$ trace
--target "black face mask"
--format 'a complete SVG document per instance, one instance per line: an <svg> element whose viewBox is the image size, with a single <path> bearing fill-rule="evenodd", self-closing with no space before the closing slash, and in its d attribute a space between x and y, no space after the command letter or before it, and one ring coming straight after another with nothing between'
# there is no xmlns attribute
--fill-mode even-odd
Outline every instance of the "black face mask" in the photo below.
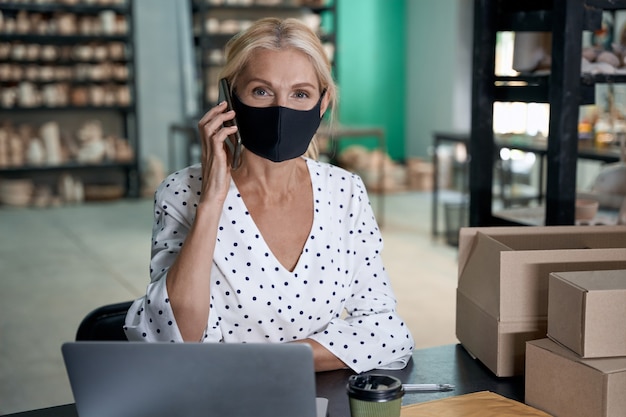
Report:
<svg viewBox="0 0 626 417"><path fill-rule="evenodd" d="M305 153L311 141L321 122L320 112L321 102L325 92L323 92L317 104L312 109L304 111L296 110L280 106L264 107L251 107L241 102L235 93L233 96L233 105L243 145L257 155L275 162L281 162L301 156Z"/></svg>

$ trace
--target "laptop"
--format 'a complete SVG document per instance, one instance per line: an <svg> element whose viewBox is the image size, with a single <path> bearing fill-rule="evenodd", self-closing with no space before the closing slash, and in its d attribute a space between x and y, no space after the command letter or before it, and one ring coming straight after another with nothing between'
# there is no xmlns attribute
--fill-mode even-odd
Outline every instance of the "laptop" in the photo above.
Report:
<svg viewBox="0 0 626 417"><path fill-rule="evenodd" d="M62 353L79 417L193 417L197 416L242 417L326 417L328 402L326 398L316 398L315 373L311 346L304 344L166 343L81 341L62 344Z"/></svg>

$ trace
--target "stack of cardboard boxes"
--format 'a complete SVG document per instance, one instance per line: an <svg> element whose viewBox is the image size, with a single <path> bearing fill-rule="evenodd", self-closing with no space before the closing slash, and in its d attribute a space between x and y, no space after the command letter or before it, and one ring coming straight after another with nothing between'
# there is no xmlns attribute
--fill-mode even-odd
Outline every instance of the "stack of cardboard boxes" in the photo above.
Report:
<svg viewBox="0 0 626 417"><path fill-rule="evenodd" d="M548 227L497 227L461 229L459 241L459 278L457 292L457 337L470 354L479 359L497 376L504 377L526 374L526 402L558 417L625 416L626 405L626 311L626 226L552 226ZM607 338L599 333L612 335L610 351ZM588 359L610 353L611 358ZM596 309L592 311L588 300L593 300ZM565 371L575 367L571 374ZM580 407L582 401L589 407Z"/></svg>
<svg viewBox="0 0 626 417"><path fill-rule="evenodd" d="M617 417L626 415L626 270L554 273L549 278L548 338L527 342L525 383L526 403L558 416L579 417Z"/></svg>

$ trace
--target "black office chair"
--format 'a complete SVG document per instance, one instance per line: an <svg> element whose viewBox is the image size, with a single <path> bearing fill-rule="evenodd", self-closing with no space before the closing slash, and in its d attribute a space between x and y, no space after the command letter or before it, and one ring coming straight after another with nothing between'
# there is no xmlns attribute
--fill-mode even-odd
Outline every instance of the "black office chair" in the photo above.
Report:
<svg viewBox="0 0 626 417"><path fill-rule="evenodd" d="M77 341L128 341L123 329L126 314L133 301L128 301L119 303L101 306L92 311L82 320L77 331L76 338Z"/></svg>

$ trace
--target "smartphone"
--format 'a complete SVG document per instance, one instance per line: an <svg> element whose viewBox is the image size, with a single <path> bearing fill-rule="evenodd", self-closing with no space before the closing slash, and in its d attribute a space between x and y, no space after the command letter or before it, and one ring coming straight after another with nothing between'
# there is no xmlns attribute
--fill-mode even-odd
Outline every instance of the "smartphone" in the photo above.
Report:
<svg viewBox="0 0 626 417"><path fill-rule="evenodd" d="M232 158L231 163L231 167L233 170L238 168L241 164L242 143L240 133L238 131L233 134L229 135L225 142ZM230 93L230 87L226 79L222 78L219 82L219 102L226 101L227 105L227 112L233 109L232 101ZM236 126L237 124L236 119L232 119L224 122L224 127Z"/></svg>

